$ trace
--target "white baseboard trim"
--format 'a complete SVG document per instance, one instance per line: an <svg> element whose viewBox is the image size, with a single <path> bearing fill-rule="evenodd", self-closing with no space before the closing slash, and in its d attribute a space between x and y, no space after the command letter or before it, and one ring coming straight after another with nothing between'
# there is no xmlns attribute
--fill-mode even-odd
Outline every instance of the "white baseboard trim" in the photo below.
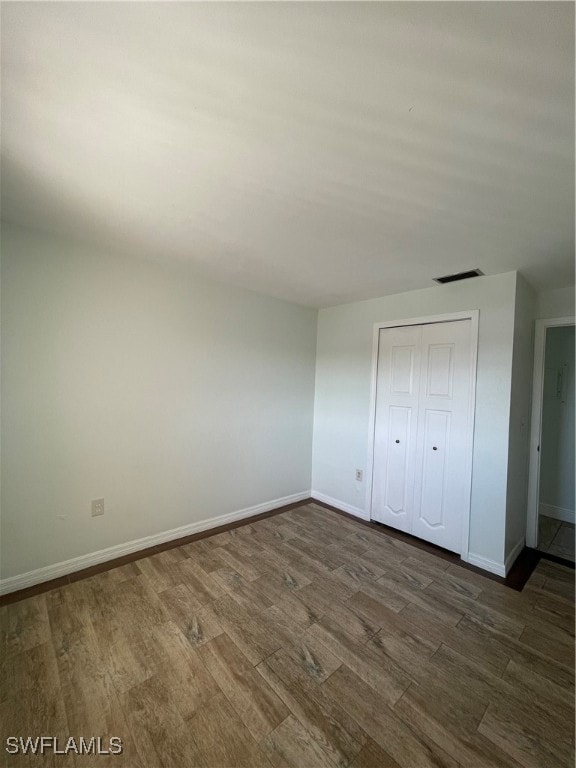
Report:
<svg viewBox="0 0 576 768"><path fill-rule="evenodd" d="M524 535L512 549L508 555L505 560L505 570L506 576L522 551L524 547L525 543Z"/></svg>
<svg viewBox="0 0 576 768"><path fill-rule="evenodd" d="M525 540L523 536L511 550L503 564L471 552L468 553L467 562L472 565L504 578L506 577L510 569L524 547Z"/></svg>
<svg viewBox="0 0 576 768"><path fill-rule="evenodd" d="M311 492L307 490L302 492L279 498L236 511L200 521L120 544L57 563L4 579L0 583L0 595L6 594L47 581L129 554L163 543L185 537L192 534L208 530L239 520L267 512L283 506L305 500L311 497Z"/></svg>
<svg viewBox="0 0 576 768"><path fill-rule="evenodd" d="M369 515L363 510L331 497L319 492L312 490L310 495L314 499L325 503L347 513L364 520L370 520Z"/></svg>
<svg viewBox="0 0 576 768"><path fill-rule="evenodd" d="M471 552L468 552L467 563L502 577L506 577L506 567L505 563L501 563L484 557Z"/></svg>
<svg viewBox="0 0 576 768"><path fill-rule="evenodd" d="M539 503L539 515L543 515L554 519L575 524L576 520L575 511L569 509L543 503Z"/></svg>

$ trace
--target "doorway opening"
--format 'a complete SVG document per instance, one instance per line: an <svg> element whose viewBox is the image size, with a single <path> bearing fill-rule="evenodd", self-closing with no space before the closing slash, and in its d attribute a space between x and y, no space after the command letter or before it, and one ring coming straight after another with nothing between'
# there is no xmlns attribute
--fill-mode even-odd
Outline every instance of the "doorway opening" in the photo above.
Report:
<svg viewBox="0 0 576 768"><path fill-rule="evenodd" d="M527 543L548 556L574 562L575 556L575 411L575 335L574 318L537 321L535 339L535 362L533 396L532 432Z"/></svg>

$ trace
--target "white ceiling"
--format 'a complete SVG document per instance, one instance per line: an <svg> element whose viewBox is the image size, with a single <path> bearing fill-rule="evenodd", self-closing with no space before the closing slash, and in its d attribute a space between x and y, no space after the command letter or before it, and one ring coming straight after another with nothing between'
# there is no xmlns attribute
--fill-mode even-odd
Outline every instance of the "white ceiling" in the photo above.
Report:
<svg viewBox="0 0 576 768"><path fill-rule="evenodd" d="M204 274L286 299L319 306L429 286L434 276L479 266L487 275L519 268L538 290L574 283L574 4L549 2L233 3L2 3L3 219L70 236L113 250L157 259L189 261Z"/></svg>

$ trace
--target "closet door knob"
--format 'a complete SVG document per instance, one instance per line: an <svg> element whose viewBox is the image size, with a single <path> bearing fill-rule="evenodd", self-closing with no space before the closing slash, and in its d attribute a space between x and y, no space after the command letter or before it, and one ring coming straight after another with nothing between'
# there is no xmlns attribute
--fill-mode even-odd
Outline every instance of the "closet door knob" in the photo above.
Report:
<svg viewBox="0 0 576 768"><path fill-rule="evenodd" d="M435 446L433 446L433 450L436 451L437 449L437 447Z"/></svg>
<svg viewBox="0 0 576 768"><path fill-rule="evenodd" d="M397 439L396 438L395 443L399 444L397 443L399 443L401 442Z"/></svg>

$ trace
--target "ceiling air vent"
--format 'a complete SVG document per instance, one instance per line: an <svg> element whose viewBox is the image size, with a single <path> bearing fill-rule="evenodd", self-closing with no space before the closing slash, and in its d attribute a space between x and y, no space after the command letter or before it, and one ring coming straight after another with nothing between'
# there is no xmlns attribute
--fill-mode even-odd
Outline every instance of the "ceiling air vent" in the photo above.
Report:
<svg viewBox="0 0 576 768"><path fill-rule="evenodd" d="M483 275L484 273L480 269L476 268L474 269L449 275L442 276L437 278L433 278L434 282L441 284L449 283L468 279Z"/></svg>

